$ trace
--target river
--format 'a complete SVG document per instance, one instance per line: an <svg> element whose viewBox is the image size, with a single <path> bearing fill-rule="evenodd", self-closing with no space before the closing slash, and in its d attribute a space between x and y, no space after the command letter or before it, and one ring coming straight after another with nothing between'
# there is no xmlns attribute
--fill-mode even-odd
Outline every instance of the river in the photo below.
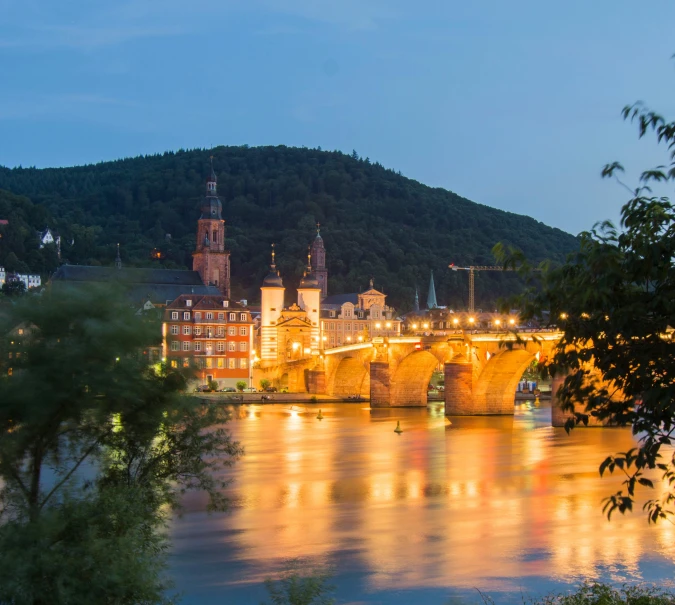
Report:
<svg viewBox="0 0 675 605"><path fill-rule="evenodd" d="M451 601L481 602L476 587L500 603L566 590L585 577L619 583L638 581L668 583L675 577L675 526L667 522L649 527L641 511L607 521L602 515L602 498L618 488L619 478L598 478L598 465L606 455L633 447L629 429L577 429L568 436L564 430L550 427L550 408L516 404L515 417L456 417L446 422L441 402L422 409L370 410L367 403L322 405L323 420L317 420L318 405L247 405L236 408L229 429L247 453L228 473L234 481L228 489L233 505L228 513L206 514L204 495L192 494L185 498L185 514L173 520L171 572L186 605L259 604L267 595L262 582L290 565L332 567L338 603L443 605ZM404 433L393 433L399 419Z"/></svg>

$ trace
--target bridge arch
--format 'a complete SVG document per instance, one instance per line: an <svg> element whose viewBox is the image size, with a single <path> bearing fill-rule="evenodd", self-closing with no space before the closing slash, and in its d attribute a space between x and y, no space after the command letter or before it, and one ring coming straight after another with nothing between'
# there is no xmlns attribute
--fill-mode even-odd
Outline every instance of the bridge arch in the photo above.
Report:
<svg viewBox="0 0 675 605"><path fill-rule="evenodd" d="M416 351L403 358L398 365L391 381L391 406L414 406L427 405L427 388L432 376L433 372L439 364L439 359L428 351Z"/></svg>
<svg viewBox="0 0 675 605"><path fill-rule="evenodd" d="M474 384L473 393L475 410L479 414L513 414L515 395L517 384L530 363L535 359L535 354L523 349L514 349L503 351L491 357L484 367Z"/></svg>
<svg viewBox="0 0 675 605"><path fill-rule="evenodd" d="M338 396L345 397L357 395L367 398L370 393L370 379L369 368L359 358L353 357L344 357L340 361L329 380L329 393Z"/></svg>

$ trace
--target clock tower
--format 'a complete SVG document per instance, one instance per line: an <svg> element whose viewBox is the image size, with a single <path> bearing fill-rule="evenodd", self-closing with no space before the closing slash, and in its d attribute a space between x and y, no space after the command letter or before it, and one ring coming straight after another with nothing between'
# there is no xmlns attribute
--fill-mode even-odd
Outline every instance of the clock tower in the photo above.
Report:
<svg viewBox="0 0 675 605"><path fill-rule="evenodd" d="M197 242L196 249L193 253L193 270L198 272L204 284L216 286L226 298L230 299L230 252L225 249L225 222L222 217L222 204L217 195L217 178L213 169L213 162L211 157L211 170L206 186L206 195L201 205L201 212L197 228Z"/></svg>

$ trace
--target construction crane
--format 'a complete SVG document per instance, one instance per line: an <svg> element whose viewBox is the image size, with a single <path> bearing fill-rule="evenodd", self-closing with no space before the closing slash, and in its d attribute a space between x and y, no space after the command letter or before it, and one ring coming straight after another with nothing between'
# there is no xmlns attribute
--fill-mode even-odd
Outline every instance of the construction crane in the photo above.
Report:
<svg viewBox="0 0 675 605"><path fill-rule="evenodd" d="M464 267L456 266L450 263L449 268L454 271L465 270L469 272L469 312L473 313L475 309L474 284L476 271L512 271L512 268L506 268L502 266L470 266Z"/></svg>

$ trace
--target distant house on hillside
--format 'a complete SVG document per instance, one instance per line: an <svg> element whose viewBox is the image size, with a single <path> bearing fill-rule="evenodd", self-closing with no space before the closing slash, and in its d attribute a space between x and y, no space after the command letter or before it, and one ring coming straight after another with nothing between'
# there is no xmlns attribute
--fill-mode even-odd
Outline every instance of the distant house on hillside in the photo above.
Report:
<svg viewBox="0 0 675 605"><path fill-rule="evenodd" d="M40 243L39 248L41 249L45 247L45 245L51 244L55 244L57 250L57 254L60 259L61 255L61 239L60 235L55 232L52 232L48 227L46 230L37 232L37 236Z"/></svg>
<svg viewBox="0 0 675 605"><path fill-rule="evenodd" d="M41 285L41 279L40 275L30 274L11 273L6 271L4 267L0 267L0 288L7 282L18 281L23 282L26 290L42 286Z"/></svg>

